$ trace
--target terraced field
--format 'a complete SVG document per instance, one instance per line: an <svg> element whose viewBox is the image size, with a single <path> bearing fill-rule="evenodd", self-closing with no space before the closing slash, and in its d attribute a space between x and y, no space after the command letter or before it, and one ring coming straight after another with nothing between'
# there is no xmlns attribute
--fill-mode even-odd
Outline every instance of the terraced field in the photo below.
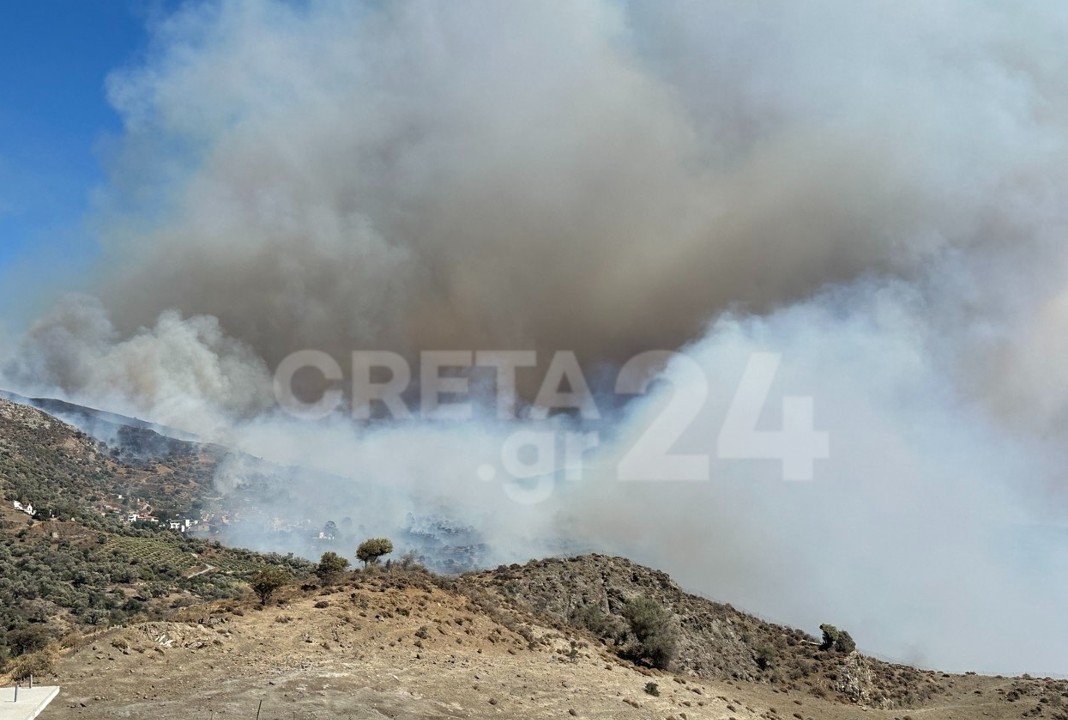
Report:
<svg viewBox="0 0 1068 720"><path fill-rule="evenodd" d="M264 557L245 550L220 547L207 547L201 552L194 552L182 547L178 541L170 543L167 539L123 536L113 536L104 544L104 550L108 552L116 550L142 564L157 567L170 567L183 574L192 573L201 574L203 570L208 569L235 575L248 575L265 566Z"/></svg>
<svg viewBox="0 0 1068 720"><path fill-rule="evenodd" d="M159 539L119 536L112 536L106 543L104 547L105 551L117 550L143 564L154 566L168 566L173 567L181 572L187 571L202 561L195 554L184 550L174 544Z"/></svg>

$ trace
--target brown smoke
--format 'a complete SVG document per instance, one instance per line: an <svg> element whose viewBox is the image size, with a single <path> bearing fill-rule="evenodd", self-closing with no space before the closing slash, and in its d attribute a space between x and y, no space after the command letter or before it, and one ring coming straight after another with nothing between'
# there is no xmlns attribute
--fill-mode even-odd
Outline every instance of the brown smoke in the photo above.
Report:
<svg viewBox="0 0 1068 720"><path fill-rule="evenodd" d="M600 2L530 4L404 2L372 7L324 2L303 10L273 4L233 2L188 9L159 27L152 60L111 77L110 96L127 119L127 139L114 164L115 189L102 219L109 258L91 290L102 299L111 343L154 327L163 312L218 319L218 328L271 368L293 350L315 347L343 360L354 349L518 348L576 350L587 364L621 361L640 349L677 347L699 336L707 322L728 307L760 313L870 272L911 275L939 253L989 241L983 224L1001 209L989 203L1027 167L1033 147L1018 148L990 133L1017 130L1033 145L1059 116L1039 117L1019 88L980 84L1004 37L979 35L956 66L942 57L943 41L932 38L892 57L910 27L903 16L886 16L887 48L863 48L881 40L867 12L842 10L842 36L814 21L740 6L669 4L659 11ZM51 356L68 351L55 342L28 354L47 356L28 371L72 394L85 390L87 371ZM239 387L254 396L219 398L224 409L241 411L264 402L262 366L254 362ZM989 111L986 90L1001 91L1020 106L1006 118ZM976 29L991 20L977 10ZM933 110L920 104L943 96ZM934 27L942 19L920 13Z"/></svg>

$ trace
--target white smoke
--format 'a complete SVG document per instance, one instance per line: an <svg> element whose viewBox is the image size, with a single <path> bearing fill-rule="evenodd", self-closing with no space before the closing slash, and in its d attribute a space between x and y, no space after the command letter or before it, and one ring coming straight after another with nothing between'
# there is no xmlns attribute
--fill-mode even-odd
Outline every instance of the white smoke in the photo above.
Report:
<svg viewBox="0 0 1068 720"><path fill-rule="evenodd" d="M107 258L87 289L99 301L75 300L36 321L8 366L7 381L223 437L254 455L317 472L397 487L351 514L395 519L418 497L479 527L503 559L534 555L565 541L634 556L678 574L687 586L809 629L826 620L848 627L867 650L952 668L1068 672L1065 649L1032 642L1065 629L1065 484L1062 476L1066 399L1068 171L1068 9L1059 4L894 3L625 2L234 2L189 5L156 27L148 60L111 76L108 93L127 123L98 222ZM684 347L711 381L710 399L679 445L712 456L727 407L751 351L781 352L782 364L764 421L774 430L782 395L812 395L818 428L830 434L831 452L810 483L784 483L773 460L714 460L708 483L616 483L609 468L672 403L663 390L610 414L592 470L583 481L561 482L547 501L525 505L475 472L513 429L485 416L466 425L290 423L270 413L270 372L289 352L312 347L344 361L352 350L500 349L575 350L592 376L611 372L637 351ZM337 512L336 494L308 476L306 496ZM663 379L686 380L670 365Z"/></svg>
<svg viewBox="0 0 1068 720"><path fill-rule="evenodd" d="M993 671L1064 668L1065 657L1055 643L1034 642L1040 631L1057 636L1068 629L1068 621L1059 609L1068 598L1068 587L1059 579L1068 565L1068 540L1061 469L1066 459L1062 439L1016 434L974 399L963 394L939 348L942 339L917 310L927 306L907 285L869 283L833 292L762 318L724 319L688 351L711 379L710 399L674 452L713 447L744 368L754 352L772 350L783 353L776 385L761 420L761 431L781 429L781 397L807 393L815 398L817 427L830 433L831 459L818 461L814 483L785 483L777 460L717 460L707 483L613 483L610 475L588 484L571 507L572 516L595 547L624 548L628 555L670 568L684 583L743 606L814 628L831 617L858 631L866 648L889 657L942 667ZM664 418L662 396L655 396L630 412L618 450L628 451L654 420ZM669 370L666 376L684 393L693 390ZM1017 622L1024 622L1029 636L1021 639Z"/></svg>
<svg viewBox="0 0 1068 720"><path fill-rule="evenodd" d="M175 311L162 311L151 328L140 328L131 335L119 336L101 302L91 297L69 297L26 334L23 351L9 365L8 374L35 391L58 387L102 405L150 413L157 422L188 425L210 435L234 413L266 409L271 399L269 374L263 361L244 344L223 334L215 316L182 317Z"/></svg>

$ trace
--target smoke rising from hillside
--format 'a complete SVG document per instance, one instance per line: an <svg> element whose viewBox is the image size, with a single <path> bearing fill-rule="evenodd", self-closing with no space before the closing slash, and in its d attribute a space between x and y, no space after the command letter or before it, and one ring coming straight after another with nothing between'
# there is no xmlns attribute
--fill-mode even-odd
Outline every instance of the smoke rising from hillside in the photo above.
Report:
<svg viewBox="0 0 1068 720"><path fill-rule="evenodd" d="M679 573L688 586L810 628L827 619L852 629L864 648L944 665L1068 672L1068 655L1030 642L1064 626L1066 547L1035 525L1065 523L1065 485L1060 473L1066 419L1068 164L1068 10L1053 1L1011 8L960 2L898 4L718 2L583 2L212 3L188 7L156 27L149 58L110 77L107 92L127 123L97 219L107 259L84 291L32 325L7 370L8 381L224 438L262 456L345 476L379 475L483 528L503 558L533 554L561 538L631 555ZM833 449L813 483L784 485L764 462L717 461L709 484L620 485L600 472L536 505L521 506L474 478L466 458L508 432L490 419L459 426L300 427L272 416L271 370L295 349L318 348L343 361L352 350L498 349L575 350L592 372L614 367L641 350L682 347L698 360L712 382L711 401L685 441L710 453L748 351L783 352L778 394L810 394ZM649 424L666 395L654 394L612 416L614 441L599 458L620 453Z"/></svg>

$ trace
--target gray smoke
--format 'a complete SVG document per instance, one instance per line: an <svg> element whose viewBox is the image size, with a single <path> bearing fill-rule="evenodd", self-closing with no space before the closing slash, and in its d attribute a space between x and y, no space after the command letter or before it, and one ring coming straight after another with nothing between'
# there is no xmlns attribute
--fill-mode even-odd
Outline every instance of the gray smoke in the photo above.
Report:
<svg viewBox="0 0 1068 720"><path fill-rule="evenodd" d="M109 268L93 283L119 338L156 326L161 312L217 318L222 331L251 347L271 368L294 349L313 347L343 357L354 348L414 350L445 347L572 349L590 361L623 359L648 347L676 347L698 336L709 317L730 306L758 312L805 297L822 286L874 272L913 275L938 256L1034 239L1034 217L1056 163L1064 85L1023 18L1008 24L992 9L953 13L916 8L914 14L835 7L797 11L727 4L670 4L658 9L600 2L534 4L314 3L305 8L269 3L235 2L193 7L158 27L155 53L147 64L114 74L108 92L128 124L104 218ZM219 404L242 411L262 400L250 386ZM84 386L77 369L53 378L70 391Z"/></svg>
<svg viewBox="0 0 1068 720"><path fill-rule="evenodd" d="M679 573L688 586L810 628L827 619L850 628L867 650L951 667L1068 672L1066 651L1031 641L1063 630L1065 488L1061 473L1068 395L1068 254L1063 243L1068 185L1068 9L1060 4L927 3L581 2L225 2L190 5L157 26L148 60L111 76L107 92L127 123L96 218L107 257L83 292L33 324L7 367L8 381L225 438L253 454L343 477L374 476L432 501L485 530L502 559L534 554L561 538L631 555ZM710 399L681 444L714 455L717 432L751 350L782 352L781 372L762 422L775 429L782 395L810 395L833 447L812 483L783 484L770 461L714 461L710 483L617 485L607 468L671 405L665 389L614 414L594 472L530 506L475 478L471 459L493 451L510 429L486 418L466 425L300 426L272 414L271 370L295 349L315 348L344 361L352 350L497 349L574 350L595 374L647 349L686 347L711 380ZM670 365L662 379L683 382Z"/></svg>

